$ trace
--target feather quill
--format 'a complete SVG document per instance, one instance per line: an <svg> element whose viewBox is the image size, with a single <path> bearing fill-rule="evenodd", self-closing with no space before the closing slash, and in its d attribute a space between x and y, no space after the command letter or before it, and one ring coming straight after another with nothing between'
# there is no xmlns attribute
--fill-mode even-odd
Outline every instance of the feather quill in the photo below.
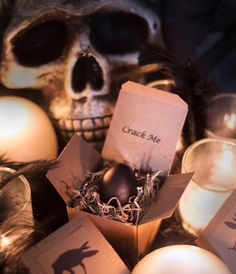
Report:
<svg viewBox="0 0 236 274"><path fill-rule="evenodd" d="M22 266L20 258L24 251L46 236L44 232L45 231L44 227L49 220L41 223L37 223L37 225L33 225L31 219L27 220L27 217L23 216L25 218L16 223L14 222L16 213L14 205L11 201L12 198L4 191L4 196L0 191L0 273L5 274L11 273L12 274L24 274L29 273L27 269ZM56 160L48 161L35 161L27 163L12 162L8 161L5 157L0 155L0 166L12 168L16 170L16 172L5 178L0 182L0 189L12 180L17 177L21 175L27 176L27 179L38 179L40 176L45 175L48 170L53 168L57 166L58 162ZM9 250L1 249L1 239L2 235L9 237L14 237L17 235L21 236L15 240L14 239L14 244L11 244L10 252Z"/></svg>

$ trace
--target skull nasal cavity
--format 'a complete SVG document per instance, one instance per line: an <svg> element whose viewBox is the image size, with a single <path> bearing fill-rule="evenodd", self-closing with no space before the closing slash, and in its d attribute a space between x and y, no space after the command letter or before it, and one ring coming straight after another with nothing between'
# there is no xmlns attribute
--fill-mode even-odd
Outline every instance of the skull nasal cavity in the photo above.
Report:
<svg viewBox="0 0 236 274"><path fill-rule="evenodd" d="M32 67L40 66L46 64L55 60L59 58L63 53L67 40L67 28L65 23L61 21L52 20L44 22L31 26L24 30L19 32L13 39L12 42L13 53L20 64L25 66Z"/></svg>
<svg viewBox="0 0 236 274"><path fill-rule="evenodd" d="M76 92L82 92L86 87L89 84L93 90L101 90L104 84L103 75L102 70L95 58L91 56L81 56L77 61L74 67L72 75L72 87L75 93Z"/></svg>

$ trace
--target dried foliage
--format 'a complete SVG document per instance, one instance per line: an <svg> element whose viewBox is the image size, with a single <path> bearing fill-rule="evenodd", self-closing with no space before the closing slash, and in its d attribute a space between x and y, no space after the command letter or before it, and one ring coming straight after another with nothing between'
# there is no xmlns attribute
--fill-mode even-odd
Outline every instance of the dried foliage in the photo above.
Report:
<svg viewBox="0 0 236 274"><path fill-rule="evenodd" d="M79 210L84 210L99 216L104 216L110 219L119 221L125 223L130 223L137 224L153 200L157 196L163 180L162 181L161 171L150 173L145 174L137 170L134 170L135 175L138 183L137 192L137 196L131 196L127 204L122 205L117 197L112 197L107 203L103 203L100 199L99 190L99 183L103 177L105 173L111 166L111 164L105 161L103 168L99 172L95 172L87 173L85 181L79 189L73 190L74 197L69 205Z"/></svg>

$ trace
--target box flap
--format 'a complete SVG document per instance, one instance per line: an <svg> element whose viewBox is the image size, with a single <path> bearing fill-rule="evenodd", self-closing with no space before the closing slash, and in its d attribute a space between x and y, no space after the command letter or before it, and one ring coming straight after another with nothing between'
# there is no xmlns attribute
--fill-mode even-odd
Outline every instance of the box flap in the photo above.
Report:
<svg viewBox="0 0 236 274"><path fill-rule="evenodd" d="M166 178L166 180L156 198L152 203L147 211L144 215L140 223L146 223L155 220L160 219L164 219L170 217L174 211L181 196L187 186L193 175L193 173L187 173L185 174L172 175Z"/></svg>
<svg viewBox="0 0 236 274"><path fill-rule="evenodd" d="M114 250L106 240L101 233L89 219L81 215L80 215L47 237L25 252L22 257L24 264L30 269L30 273L35 274L42 274L77 273L83 273L92 274L96 273L111 274L126 274L130 273L125 265Z"/></svg>
<svg viewBox="0 0 236 274"><path fill-rule="evenodd" d="M65 202L68 203L74 195L73 194L73 189L76 189L78 185L82 183L84 179L84 172L91 171L95 167L98 162L100 158L100 154L93 148L91 144L87 143L79 134L75 134L59 156L58 158L59 162L59 166L49 171L46 175L47 177L54 186Z"/></svg>

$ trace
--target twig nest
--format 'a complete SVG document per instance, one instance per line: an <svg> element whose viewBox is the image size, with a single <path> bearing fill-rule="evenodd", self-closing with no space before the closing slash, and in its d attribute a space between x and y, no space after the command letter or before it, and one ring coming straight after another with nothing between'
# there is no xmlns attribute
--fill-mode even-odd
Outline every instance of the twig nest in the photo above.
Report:
<svg viewBox="0 0 236 274"><path fill-rule="evenodd" d="M120 163L108 169L104 174L99 183L99 188L100 198L102 202L107 203L111 198L116 197L120 201L121 205L127 204L131 196L136 196L137 194L137 189L138 183L135 175L133 170L127 165L122 163Z"/></svg>
<svg viewBox="0 0 236 274"><path fill-rule="evenodd" d="M138 224L142 216L153 200L156 196L162 184L162 171L148 172L149 173L137 169L133 169L127 165L122 163L116 164L104 161L98 171L85 173L85 182L79 185L78 189L71 189L73 197L68 206L81 210L100 216L104 216L110 219L129 224Z"/></svg>

